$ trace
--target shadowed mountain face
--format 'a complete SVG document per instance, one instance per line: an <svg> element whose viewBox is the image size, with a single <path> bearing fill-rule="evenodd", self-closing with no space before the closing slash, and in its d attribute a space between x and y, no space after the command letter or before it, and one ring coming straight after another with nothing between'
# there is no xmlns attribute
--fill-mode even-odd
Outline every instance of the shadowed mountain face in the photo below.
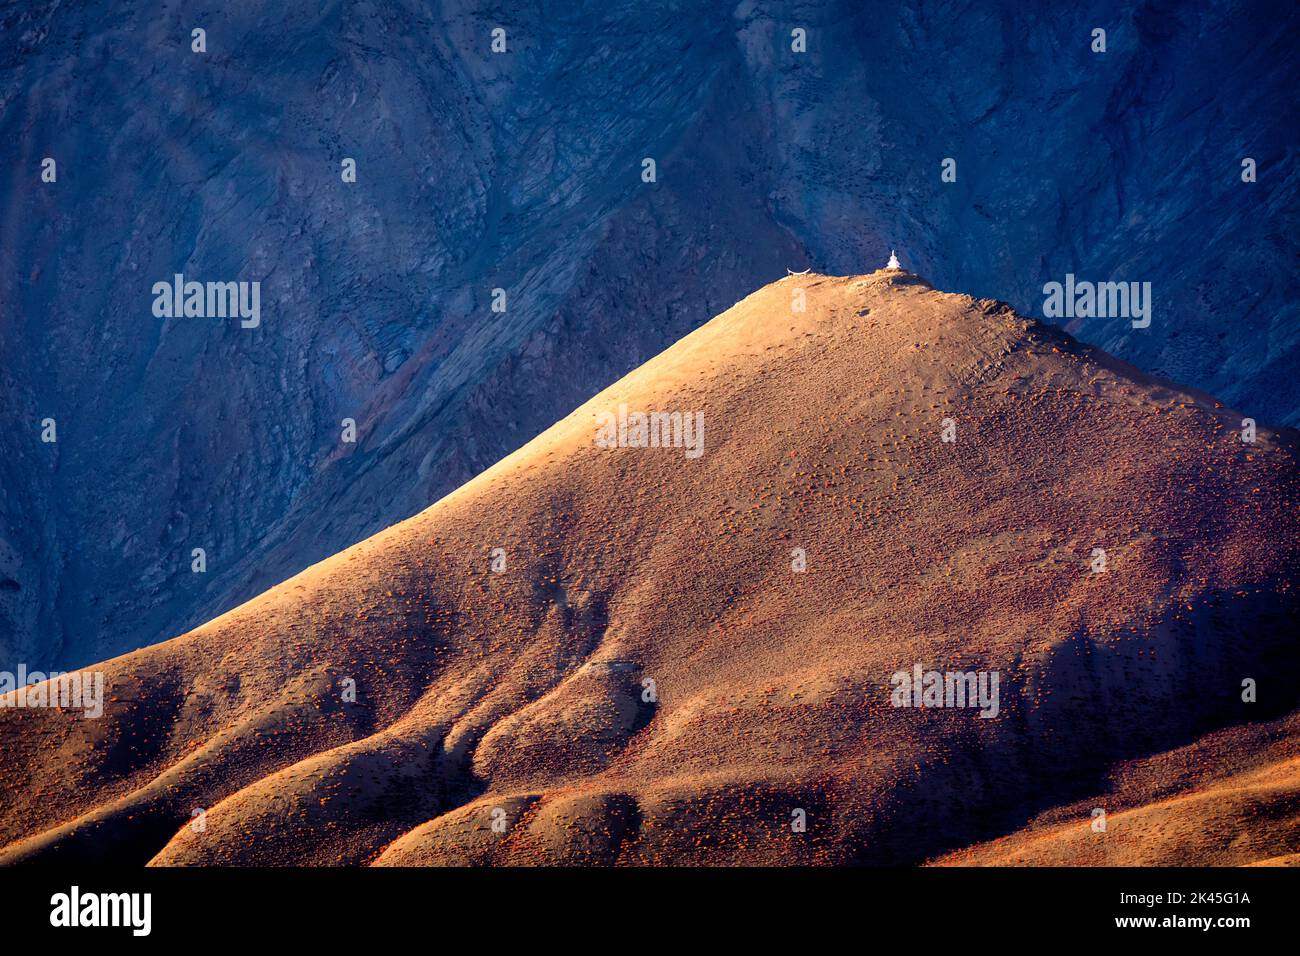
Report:
<svg viewBox="0 0 1300 956"><path fill-rule="evenodd" d="M315 566L183 637L104 663L105 714L90 720L74 710L0 708L0 767L9 797L0 811L0 862L103 859L136 863L916 863L967 852L983 863L1015 856L1081 862L1157 861L1251 863L1298 854L1293 761L1300 666L1289 622L1300 608L1290 574L1300 556L1295 432L1261 429L1254 444L1241 440L1239 411L1154 378L994 301L936 292L917 277L893 269L864 277L789 276L749 296L425 511ZM980 700L898 707L898 673L973 673ZM1237 839L1179 841L1173 831L1200 812L1235 822ZM680 413L681 437L638 446L637 412ZM1095 806L1112 813L1116 837L1104 852L1085 840Z"/></svg>
<svg viewBox="0 0 1300 956"><path fill-rule="evenodd" d="M1152 326L1135 330L1127 318L1075 321L1070 330L1147 369L1213 392L1263 421L1297 421L1294 145L1297 12L1271 3L1096 5L1041 13L1014 2L873 9L854 2L647 5L601 1L505 15L496 5L323 3L304 10L241 4L200 11L148 2L113 11L75 4L15 4L0 14L0 135L8 146L0 210L0 667L80 664L172 636L423 507L514 449L588 397L787 267L855 273L898 246L906 264L944 286L1004 299L1029 315L1041 309L1043 283L1066 278L1152 282ZM153 316L151 286L179 272L191 279L261 281L261 324ZM507 53L489 52L494 27L506 29ZM1257 161L1258 182L1241 182L1243 157ZM43 158L57 160L57 182L41 182ZM340 441L342 419L357 421L357 442ZM1090 51L1095 27L1107 29L1107 52ZM190 51L193 28L206 29L206 53ZM57 443L41 442L43 419L57 421ZM357 182L342 182L342 159L356 159ZM207 572L192 573L193 549L204 548ZM793 29L806 30L807 52L791 50ZM943 159L956 160L956 182L941 181ZM656 160L656 182L643 182L643 159ZM505 290L505 312L492 312L493 289Z"/></svg>

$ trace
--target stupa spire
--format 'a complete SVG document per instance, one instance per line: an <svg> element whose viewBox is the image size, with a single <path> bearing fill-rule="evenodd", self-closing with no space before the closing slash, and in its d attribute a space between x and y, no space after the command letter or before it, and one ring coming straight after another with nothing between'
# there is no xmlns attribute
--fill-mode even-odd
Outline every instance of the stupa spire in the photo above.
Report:
<svg viewBox="0 0 1300 956"><path fill-rule="evenodd" d="M893 249L891 249L890 257L886 266L887 269L901 269L901 265Z"/></svg>

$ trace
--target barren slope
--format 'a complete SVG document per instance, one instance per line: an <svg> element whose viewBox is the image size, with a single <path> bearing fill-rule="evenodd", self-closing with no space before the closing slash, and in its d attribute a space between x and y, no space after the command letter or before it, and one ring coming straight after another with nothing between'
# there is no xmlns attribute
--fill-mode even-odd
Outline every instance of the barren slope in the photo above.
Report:
<svg viewBox="0 0 1300 956"><path fill-rule="evenodd" d="M759 290L425 512L333 557L186 636L103 664L112 698L101 721L41 710L0 710L0 769L8 783L0 816L0 860L105 858L154 863L785 862L919 862L1015 831L1040 815L1107 791L1116 769L1214 732L1244 736L1300 704L1296 648L1282 636L1298 601L1286 574L1297 564L1295 436L1261 429L1253 446L1239 440L1240 414L1142 374L994 302L935 292L914 276L883 272L867 277L794 276ZM677 448L596 448L596 416L623 403L632 411L703 411L706 451L694 460ZM893 708L889 676L913 668L999 672L1001 710ZM1251 846L1239 863L1298 852L1293 831L1288 846ZM1225 774L1250 757L1220 746ZM1241 701L1242 679L1258 680L1258 703ZM1219 860L1189 842L1184 863ZM1107 570L1091 572L1094 548L1106 549ZM956 442L940 441L944 418L955 421ZM791 831L794 810L805 811L808 832ZM494 548L505 549L505 571L490 570ZM807 571L792 570L793 549L806 551ZM202 807L206 828L188 825Z"/></svg>
<svg viewBox="0 0 1300 956"><path fill-rule="evenodd" d="M936 862L940 865L1170 866L1194 863L1217 866L1247 865L1300 866L1300 714L1282 720L1215 732L1189 746L1120 765L1109 775L1101 792L1075 804L1054 808L1022 830L1001 839L948 854ZM1104 812L1104 831L1094 821L1097 808Z"/></svg>

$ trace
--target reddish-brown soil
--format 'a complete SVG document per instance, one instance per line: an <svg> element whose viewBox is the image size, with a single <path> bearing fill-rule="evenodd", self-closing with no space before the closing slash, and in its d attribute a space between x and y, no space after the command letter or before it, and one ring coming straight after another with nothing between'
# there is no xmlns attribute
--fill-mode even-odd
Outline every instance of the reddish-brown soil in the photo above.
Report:
<svg viewBox="0 0 1300 956"><path fill-rule="evenodd" d="M1295 434L1261 428L1253 445L1240 440L1241 414L1136 370L993 302L938 292L905 273L864 277L793 276L760 290L596 397L535 440L419 515L329 559L186 636L102 664L109 698L100 721L57 710L0 709L0 860L112 860L142 864L799 863L1293 863L1300 852L1297 757L1300 656L1295 641L1298 488ZM1000 712L986 720L977 709L892 707L890 675L918 664L926 670L998 672ZM706 450L596 447L596 417L623 404L631 411L703 411ZM1092 808L1107 810L1106 832L1091 828ZM1257 681L1257 701L1242 701L1244 680ZM945 418L954 420L956 442L941 441ZM1091 570L1096 548L1105 549L1106 571Z"/></svg>

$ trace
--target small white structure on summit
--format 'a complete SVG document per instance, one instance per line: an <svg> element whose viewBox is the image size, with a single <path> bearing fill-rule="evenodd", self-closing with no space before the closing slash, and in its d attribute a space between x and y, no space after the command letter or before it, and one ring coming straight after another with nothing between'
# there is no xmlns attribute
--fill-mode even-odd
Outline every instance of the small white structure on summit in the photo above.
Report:
<svg viewBox="0 0 1300 956"><path fill-rule="evenodd" d="M901 265L895 254L893 249L891 249L891 254L885 269L897 269L901 270Z"/></svg>

